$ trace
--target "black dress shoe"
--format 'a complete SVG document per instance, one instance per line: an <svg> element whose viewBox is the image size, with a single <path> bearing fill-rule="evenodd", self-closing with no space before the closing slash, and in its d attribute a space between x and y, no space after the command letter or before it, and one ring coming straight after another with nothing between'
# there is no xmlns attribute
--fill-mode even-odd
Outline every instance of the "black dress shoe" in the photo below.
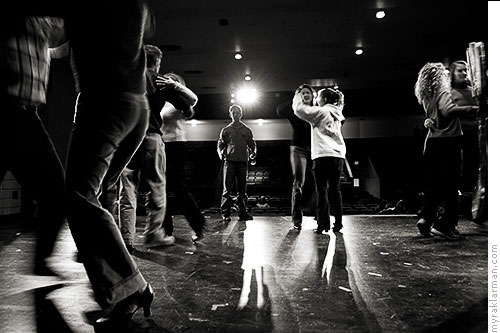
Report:
<svg viewBox="0 0 500 333"><path fill-rule="evenodd" d="M144 317L148 317L151 316L151 306L154 296L153 290L150 284L148 282L146 289L141 292L137 292L116 304L112 311L107 316L99 318L94 324L94 328L95 332L114 332L126 328L133 315L141 308L143 307Z"/></svg>
<svg viewBox="0 0 500 333"><path fill-rule="evenodd" d="M332 229L332 232L339 232L343 227L343 225L341 225L335 224Z"/></svg>
<svg viewBox="0 0 500 333"><path fill-rule="evenodd" d="M312 230L317 234L322 234L324 230L319 228L315 229Z"/></svg>

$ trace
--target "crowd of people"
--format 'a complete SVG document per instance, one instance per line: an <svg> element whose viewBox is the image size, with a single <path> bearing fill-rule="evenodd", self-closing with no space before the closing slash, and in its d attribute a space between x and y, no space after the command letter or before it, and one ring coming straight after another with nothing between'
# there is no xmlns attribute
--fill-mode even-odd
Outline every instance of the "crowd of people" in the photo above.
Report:
<svg viewBox="0 0 500 333"><path fill-rule="evenodd" d="M175 194L193 231L193 242L202 241L205 218L184 182L183 167L185 135L184 121L193 116L198 97L186 85L182 77L174 73L158 74L163 54L158 47L144 44L144 38L154 32L155 24L151 8L142 0L112 1L103 5L83 3L74 4L61 18L24 15L11 19L1 32L0 50L2 90L0 100L5 107L0 116L0 152L2 156L0 171L10 170L23 187L31 189L39 206L36 253L34 271L41 275L54 274L44 261L51 255L57 235L66 218L98 304L110 312L95 322L96 330L109 330L126 324L137 310L143 308L145 317L150 315L154 292L133 258L138 191L147 193L145 247L168 246L175 243L172 213L166 202L168 189ZM301 231L305 196L303 192L307 171L312 169L316 192L316 234L343 229L340 179L346 158L346 146L342 135L344 96L339 89L324 88L316 92L310 85L302 84L297 88L293 100L277 107L277 114L290 120L293 131L290 149L290 162L292 171L291 222L294 230ZM416 225L423 235L435 234L450 239L458 239L457 188L461 159L461 116L474 113L478 108L467 93L465 63L459 62L452 65L452 80L457 86L452 91L446 69L442 63L428 63L419 72L415 93L427 116L425 124L428 129L424 150L426 188L423 215ZM51 54L49 50L65 44L73 68L77 91L74 121L65 168L37 113L37 108L45 104ZM253 220L246 206L248 161L256 156L257 148L251 129L241 121L243 108L235 104L228 108L232 123L221 129L216 151L223 162L223 190L220 207L223 221L230 221L232 188L236 182L239 220ZM436 213L438 202L444 202L445 212ZM330 205L333 209L334 223L330 219ZM87 24L88 17L92 17L93 24ZM120 16L113 12L118 7Z"/></svg>

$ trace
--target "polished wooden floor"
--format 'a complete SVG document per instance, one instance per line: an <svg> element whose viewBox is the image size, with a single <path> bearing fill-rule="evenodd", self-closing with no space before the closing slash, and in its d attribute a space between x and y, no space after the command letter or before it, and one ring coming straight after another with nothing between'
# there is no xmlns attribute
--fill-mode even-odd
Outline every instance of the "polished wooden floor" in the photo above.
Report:
<svg viewBox="0 0 500 333"><path fill-rule="evenodd" d="M142 238L138 235L134 255L142 272L152 284L156 294L153 306L153 316L146 320L138 312L127 329L131 332L487 332L487 228L465 220L460 220L461 240L451 242L436 238L422 238L415 229L415 216L346 216L344 232L319 235L312 232L316 222L307 216L301 233L291 230L290 216L258 216L252 221L222 223L217 216L209 217L205 240L194 246L190 240L191 232L183 217L175 216L175 233L178 242L170 247L147 250L142 246ZM0 332L93 332L92 322L102 313L94 300L83 266L75 261L75 246L66 226L62 232L50 265L61 277L42 277L31 274L35 238L32 223L22 219L0 218ZM139 230L145 227L140 221Z"/></svg>

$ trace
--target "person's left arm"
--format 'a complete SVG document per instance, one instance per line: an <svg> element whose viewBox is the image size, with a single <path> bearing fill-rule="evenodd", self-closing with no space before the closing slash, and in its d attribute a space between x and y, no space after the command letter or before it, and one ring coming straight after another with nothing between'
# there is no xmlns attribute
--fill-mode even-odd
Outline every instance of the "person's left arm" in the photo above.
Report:
<svg viewBox="0 0 500 333"><path fill-rule="evenodd" d="M252 154L254 159L255 158L257 153L257 149L255 141L253 137L253 133L251 129L247 129L249 130L249 135L247 141L247 145L249 149L250 153L251 156Z"/></svg>

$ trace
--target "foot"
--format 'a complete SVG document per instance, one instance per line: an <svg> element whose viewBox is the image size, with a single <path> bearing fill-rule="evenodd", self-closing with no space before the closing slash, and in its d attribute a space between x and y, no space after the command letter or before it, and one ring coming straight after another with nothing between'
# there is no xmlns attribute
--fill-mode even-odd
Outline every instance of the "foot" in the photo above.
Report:
<svg viewBox="0 0 500 333"><path fill-rule="evenodd" d="M460 237L456 235L450 230L445 230L437 229L436 227L432 227L430 231L433 234L444 238L448 240L456 240L460 239Z"/></svg>
<svg viewBox="0 0 500 333"><path fill-rule="evenodd" d="M253 220L253 217L249 214L245 214L247 215L243 215L239 217L239 219L240 221Z"/></svg>
<svg viewBox="0 0 500 333"><path fill-rule="evenodd" d="M324 230L320 228L317 228L312 230L317 234L322 234Z"/></svg>
<svg viewBox="0 0 500 333"><path fill-rule="evenodd" d="M126 327L128 323L137 310L143 307L144 317L149 317L151 314L151 306L154 296L153 290L150 284L147 284L146 288L141 292L139 291L135 293L116 304L112 311L106 316L99 318L94 325L95 332L108 332L117 331Z"/></svg>
<svg viewBox="0 0 500 333"><path fill-rule="evenodd" d="M332 228L332 232L339 232L343 227L343 225L341 224L334 224L334 226Z"/></svg>
<svg viewBox="0 0 500 333"><path fill-rule="evenodd" d="M431 230L431 226L427 222L425 219L421 218L421 220L420 218L416 224L416 225L421 235L425 236L426 237L432 237Z"/></svg>
<svg viewBox="0 0 500 333"><path fill-rule="evenodd" d="M451 232L457 236L460 236L460 232L456 227L452 229Z"/></svg>
<svg viewBox="0 0 500 333"><path fill-rule="evenodd" d="M160 246L169 246L174 244L175 242L175 238L174 236L170 236L163 234L159 233L151 236L146 237L145 244L145 248L150 248Z"/></svg>
<svg viewBox="0 0 500 333"><path fill-rule="evenodd" d="M293 229L293 230L297 231L301 231L301 227L302 228L300 224L294 224Z"/></svg>
<svg viewBox="0 0 500 333"><path fill-rule="evenodd" d="M222 221L225 222L230 222L231 221L231 217L229 216L223 216Z"/></svg>

